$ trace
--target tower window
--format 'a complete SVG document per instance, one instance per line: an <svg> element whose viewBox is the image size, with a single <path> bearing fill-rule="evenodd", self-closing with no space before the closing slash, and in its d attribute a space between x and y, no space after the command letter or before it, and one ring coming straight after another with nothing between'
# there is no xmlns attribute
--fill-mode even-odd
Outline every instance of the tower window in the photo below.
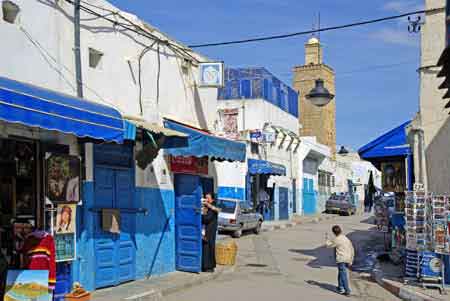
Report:
<svg viewBox="0 0 450 301"><path fill-rule="evenodd" d="M103 53L95 49L91 48L89 48L89 67L96 69L101 69L102 65L102 59L104 55Z"/></svg>

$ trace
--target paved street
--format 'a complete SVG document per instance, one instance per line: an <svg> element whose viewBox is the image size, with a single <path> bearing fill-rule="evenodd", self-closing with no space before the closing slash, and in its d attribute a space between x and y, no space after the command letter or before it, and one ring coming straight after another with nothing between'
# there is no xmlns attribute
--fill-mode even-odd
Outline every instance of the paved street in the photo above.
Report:
<svg viewBox="0 0 450 301"><path fill-rule="evenodd" d="M338 295L334 291L337 273L333 260L333 250L323 248L324 234L334 224L341 224L345 231L353 241L357 250L357 264L363 260L368 249L379 242L380 234L369 230L373 226L365 222L361 216L354 217L337 217L333 220L303 225L290 229L265 233L259 236L249 235L238 240L239 248L239 258L235 273L224 275L212 282L166 297L167 301L192 300L201 301L206 300L223 301L256 300L260 301L269 300L344 300L399 300L376 284L366 280L357 273L351 273L351 284L354 295L350 298Z"/></svg>

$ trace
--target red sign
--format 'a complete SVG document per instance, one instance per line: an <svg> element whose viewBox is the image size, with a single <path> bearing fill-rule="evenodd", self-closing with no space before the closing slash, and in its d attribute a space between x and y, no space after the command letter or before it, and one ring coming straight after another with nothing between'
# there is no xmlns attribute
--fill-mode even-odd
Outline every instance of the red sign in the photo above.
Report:
<svg viewBox="0 0 450 301"><path fill-rule="evenodd" d="M208 158L206 157L201 158L193 157L178 157L170 156L170 168L172 172L177 173L197 174L204 175L208 175Z"/></svg>

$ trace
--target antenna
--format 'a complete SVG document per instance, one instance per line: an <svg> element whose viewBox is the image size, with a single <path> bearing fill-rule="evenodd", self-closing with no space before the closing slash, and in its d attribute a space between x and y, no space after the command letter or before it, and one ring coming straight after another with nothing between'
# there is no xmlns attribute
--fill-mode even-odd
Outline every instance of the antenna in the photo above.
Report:
<svg viewBox="0 0 450 301"><path fill-rule="evenodd" d="M320 33L321 25L321 15L319 11L318 14L318 31L319 29L318 34L318 38L320 42L320 37L321 31Z"/></svg>

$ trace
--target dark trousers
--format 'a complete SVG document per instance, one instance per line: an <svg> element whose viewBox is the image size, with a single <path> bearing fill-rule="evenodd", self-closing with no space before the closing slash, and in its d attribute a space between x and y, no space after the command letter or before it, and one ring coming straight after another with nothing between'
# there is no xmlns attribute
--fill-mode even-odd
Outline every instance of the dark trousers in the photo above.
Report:
<svg viewBox="0 0 450 301"><path fill-rule="evenodd" d="M349 283L348 278L347 270L348 268L348 264L346 263L338 263L338 289L340 292L345 291L346 293L350 293Z"/></svg>

